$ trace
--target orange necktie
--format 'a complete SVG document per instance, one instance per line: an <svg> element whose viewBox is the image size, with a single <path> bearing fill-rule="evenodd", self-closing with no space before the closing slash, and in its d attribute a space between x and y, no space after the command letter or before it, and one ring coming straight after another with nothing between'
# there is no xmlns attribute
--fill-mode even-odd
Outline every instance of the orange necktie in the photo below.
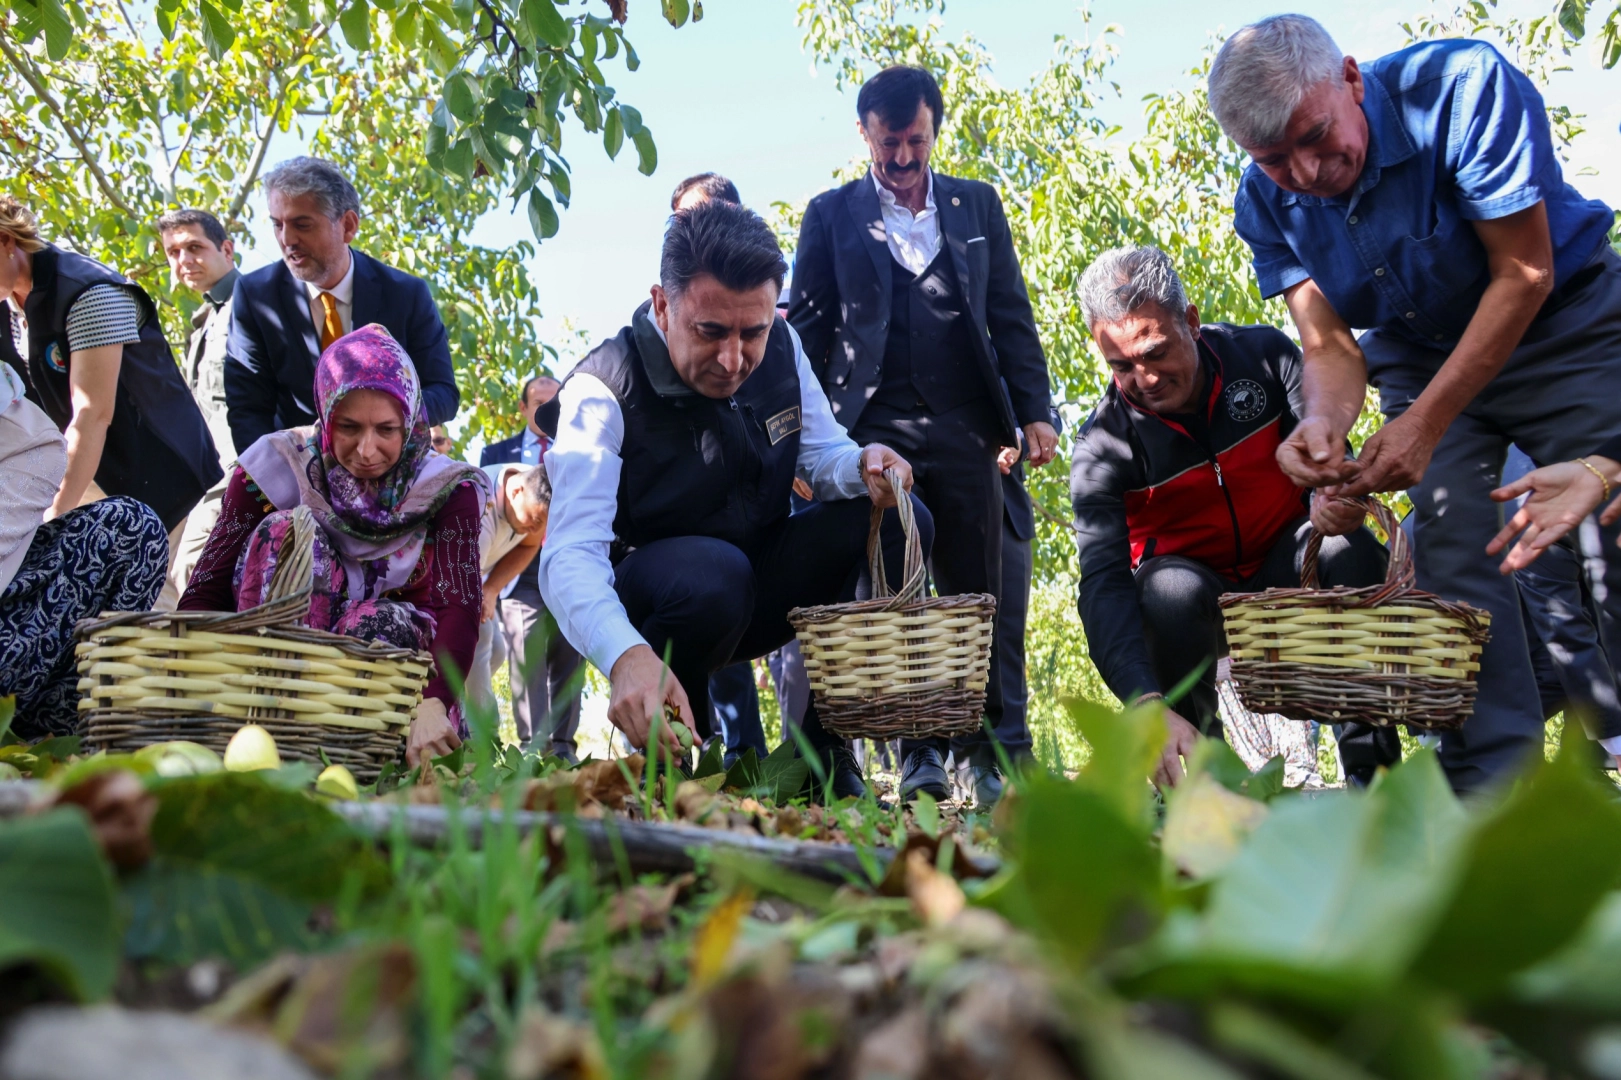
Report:
<svg viewBox="0 0 1621 1080"><path fill-rule="evenodd" d="M338 338L344 333L336 299L330 292L322 292L318 295L324 314L324 319L320 336L320 347L323 352Z"/></svg>

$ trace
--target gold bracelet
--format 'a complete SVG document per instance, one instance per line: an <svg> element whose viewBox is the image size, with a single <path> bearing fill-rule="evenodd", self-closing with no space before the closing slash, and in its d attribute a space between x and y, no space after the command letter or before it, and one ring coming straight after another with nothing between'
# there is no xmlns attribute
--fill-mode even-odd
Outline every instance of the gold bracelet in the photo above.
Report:
<svg viewBox="0 0 1621 1080"><path fill-rule="evenodd" d="M1603 497L1601 501L1606 503L1610 500L1612 487L1610 482L1601 471L1584 457L1574 459L1586 468L1598 478L1603 486Z"/></svg>

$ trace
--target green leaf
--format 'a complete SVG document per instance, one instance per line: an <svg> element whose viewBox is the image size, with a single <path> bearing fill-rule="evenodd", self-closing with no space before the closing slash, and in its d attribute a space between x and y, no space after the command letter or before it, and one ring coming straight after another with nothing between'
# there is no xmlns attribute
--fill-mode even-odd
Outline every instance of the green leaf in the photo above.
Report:
<svg viewBox="0 0 1621 1080"><path fill-rule="evenodd" d="M236 31L229 18L208 0L198 0L204 41L209 53L213 59L220 60L231 47L236 37Z"/></svg>
<svg viewBox="0 0 1621 1080"><path fill-rule="evenodd" d="M451 115L464 123L473 123L479 117L479 89L475 78L465 71L458 71L447 79L444 86L444 101Z"/></svg>
<svg viewBox="0 0 1621 1080"><path fill-rule="evenodd" d="M796 755L794 744L786 739L761 762L759 788L765 794L778 803L786 802L799 793L810 773L808 762Z"/></svg>
<svg viewBox="0 0 1621 1080"><path fill-rule="evenodd" d="M110 994L119 962L118 922L112 875L104 861L84 815L76 808L58 808L45 814L0 822L0 968L24 962L36 963L78 1000L99 1000Z"/></svg>
<svg viewBox="0 0 1621 1080"><path fill-rule="evenodd" d="M1145 833L1150 826L1153 800L1149 780L1165 737L1163 706L1154 702L1122 712L1082 699L1066 699L1063 704L1071 723L1091 747L1092 755L1077 782L1098 792L1113 804L1124 820L1140 823ZM1244 776L1249 776L1239 763Z"/></svg>
<svg viewBox="0 0 1621 1080"><path fill-rule="evenodd" d="M1578 732L1552 762L1543 766L1473 835L1456 888L1414 970L1428 982L1474 999L1494 993L1509 976L1538 962L1570 942L1621 876L1621 813L1612 791L1602 790L1585 760L1587 749Z"/></svg>
<svg viewBox="0 0 1621 1080"><path fill-rule="evenodd" d="M559 219L555 206L539 189L531 189L528 205L528 213L532 230L537 239L544 241L555 235L559 227Z"/></svg>
<svg viewBox="0 0 1621 1080"><path fill-rule="evenodd" d="M657 166L657 151L651 133L644 128L633 136L633 141L638 153L638 170L644 175L652 175Z"/></svg>
<svg viewBox="0 0 1621 1080"><path fill-rule="evenodd" d="M756 788L761 782L761 764L753 747L747 747L727 772L723 789L747 791Z"/></svg>
<svg viewBox="0 0 1621 1080"><path fill-rule="evenodd" d="M179 0L160 0L155 9L154 14L161 32L166 40L172 40L177 20L181 10Z"/></svg>
<svg viewBox="0 0 1621 1080"><path fill-rule="evenodd" d="M339 17L339 25L347 44L357 51L363 51L370 46L370 24L368 0L351 0L350 4Z"/></svg>
<svg viewBox="0 0 1621 1080"><path fill-rule="evenodd" d="M661 0L664 18L674 27L678 28L685 24L689 16L690 12L688 0Z"/></svg>
<svg viewBox="0 0 1621 1080"><path fill-rule="evenodd" d="M644 129L643 120L639 110L629 105L621 104L616 107L621 115L621 119L626 135L633 137Z"/></svg>
<svg viewBox="0 0 1621 1080"><path fill-rule="evenodd" d="M563 17L552 0L521 0L520 17L538 40L553 48L563 48L570 44L573 34L571 23Z"/></svg>
<svg viewBox="0 0 1621 1080"><path fill-rule="evenodd" d="M1590 0L1564 0L1558 7L1558 21L1561 27L1572 39L1581 40L1585 34L1585 21Z"/></svg>
<svg viewBox="0 0 1621 1080"><path fill-rule="evenodd" d="M1073 964L1083 963L1107 940L1126 933L1132 920L1156 913L1160 906L1160 861L1138 823L1122 815L1116 802L1097 790L1036 774L1021 793L1015 826L1022 887L1042 934L1059 946Z"/></svg>
<svg viewBox="0 0 1621 1080"><path fill-rule="evenodd" d="M14 695L0 697L0 745L4 745L12 740L10 729L15 716L16 706L16 699Z"/></svg>
<svg viewBox="0 0 1621 1080"><path fill-rule="evenodd" d="M240 969L252 966L287 948L307 951L315 943L307 928L312 906L286 896L247 876L221 872L209 866L185 865L160 856L124 885L124 898L130 921L125 937L125 949L130 958L155 960L165 964L188 964L204 958L224 959Z"/></svg>
<svg viewBox="0 0 1621 1080"><path fill-rule="evenodd" d="M620 109L616 107L608 111L605 122L603 139L605 152L612 159L616 158L624 142L625 131L621 116Z"/></svg>
<svg viewBox="0 0 1621 1080"><path fill-rule="evenodd" d="M695 780L700 780L724 773L724 749L723 740L717 739L712 739L708 746L701 755L691 777Z"/></svg>
<svg viewBox="0 0 1621 1080"><path fill-rule="evenodd" d="M16 17L13 31L20 42L30 44L43 33L46 43L47 54L52 61L59 61L65 57L73 41L73 24L61 0L18 0L10 5ZM4 11L6 5L0 3L0 11Z"/></svg>
<svg viewBox="0 0 1621 1080"><path fill-rule="evenodd" d="M256 773L222 773L167 781L152 788L161 803L151 828L155 851L181 865L196 865L242 876L295 899L320 902L334 899L350 875L359 875L363 887L378 888L388 879L387 869L372 850L341 818L305 792L280 789Z"/></svg>

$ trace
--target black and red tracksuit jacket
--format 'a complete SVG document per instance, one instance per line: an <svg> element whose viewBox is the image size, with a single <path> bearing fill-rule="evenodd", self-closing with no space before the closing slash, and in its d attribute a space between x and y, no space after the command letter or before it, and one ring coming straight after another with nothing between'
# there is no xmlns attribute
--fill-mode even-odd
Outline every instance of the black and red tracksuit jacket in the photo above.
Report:
<svg viewBox="0 0 1621 1080"><path fill-rule="evenodd" d="M1080 564L1079 606L1093 662L1116 695L1165 690L1155 680L1144 637L1133 572L1144 559L1175 554L1201 562L1235 583L1258 572L1271 548L1308 509L1309 492L1297 487L1277 466L1275 452L1302 415L1302 356L1297 344L1273 326L1202 325L1198 345L1207 380L1204 442L1178 423L1133 404L1113 384L1077 435L1070 477Z"/></svg>

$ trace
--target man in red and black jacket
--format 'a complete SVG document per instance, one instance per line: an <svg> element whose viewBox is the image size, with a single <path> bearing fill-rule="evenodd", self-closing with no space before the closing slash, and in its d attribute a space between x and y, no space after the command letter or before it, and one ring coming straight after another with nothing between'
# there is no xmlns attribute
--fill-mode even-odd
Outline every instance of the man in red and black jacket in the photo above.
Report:
<svg viewBox="0 0 1621 1080"><path fill-rule="evenodd" d="M1153 247L1107 251L1086 272L1080 289L1084 317L1113 374L1113 383L1077 436L1070 478L1081 573L1079 604L1092 658L1109 687L1122 698L1157 697L1204 664L1203 672L1176 712L1167 712L1168 740L1154 782L1174 785L1199 734L1220 736L1214 666L1225 647L1219 598L1223 592L1298 586L1301 558L1314 521L1326 535L1319 559L1323 587L1370 585L1383 580L1387 552L1363 523L1362 507L1308 494L1281 472L1274 455L1300 416L1302 361L1298 346L1275 327L1201 323L1167 255ZM1348 776L1365 783L1377 767L1400 759L1397 732L1352 723L1339 729L1341 756Z"/></svg>

